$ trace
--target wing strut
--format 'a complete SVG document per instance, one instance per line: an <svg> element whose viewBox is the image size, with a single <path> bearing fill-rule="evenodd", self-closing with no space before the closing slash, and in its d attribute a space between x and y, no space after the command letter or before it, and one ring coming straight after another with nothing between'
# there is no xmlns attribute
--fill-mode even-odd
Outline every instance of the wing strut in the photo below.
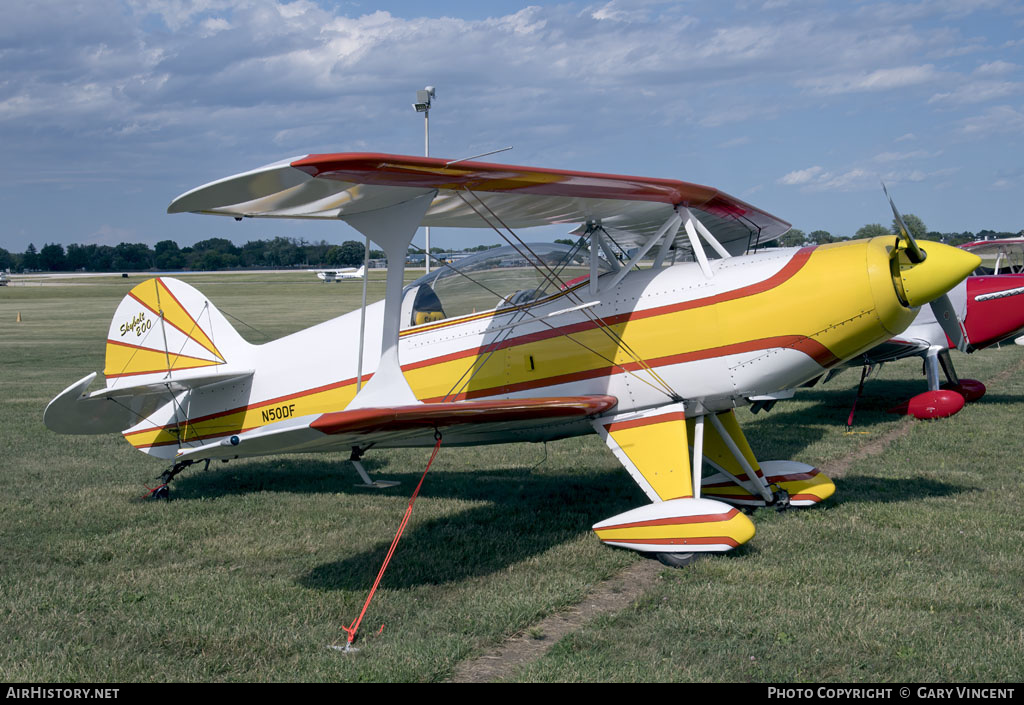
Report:
<svg viewBox="0 0 1024 705"><path fill-rule="evenodd" d="M705 226L693 215L689 208L679 206L676 210L677 214L684 219L684 227L694 254L706 278L711 278L713 275L704 248L699 239L698 233L709 243L720 257L724 259L731 257L730 253L725 249Z"/></svg>
<svg viewBox="0 0 1024 705"><path fill-rule="evenodd" d="M360 322L360 332L358 344L357 377L357 393L362 390L362 374L364 350L365 330L367 299L367 283L368 277L366 273L366 268L368 267L370 238L366 236L364 250L364 274L362 278L362 292Z"/></svg>
<svg viewBox="0 0 1024 705"><path fill-rule="evenodd" d="M436 195L435 189L407 201L378 210L344 216L343 220L382 247L388 262L381 356L377 371L366 385L360 390L347 408L354 409L376 406L391 406L420 403L402 373L398 355L398 346L405 257L409 246L424 216Z"/></svg>
<svg viewBox="0 0 1024 705"><path fill-rule="evenodd" d="M522 252L516 244L497 227L459 191L458 195L471 208L503 239L507 242L545 278L542 286L546 286L549 281L567 289L568 298L584 303L561 279L556 272L534 253L529 247L479 196L469 189L465 189L491 217L499 223L533 258L532 259ZM680 395L652 368L600 317L584 308L578 309L621 349L632 358L639 367L646 371L668 397L673 400L681 399ZM659 238L667 233L674 223L677 231L680 220L679 216L674 213L659 230L646 244L644 252L648 251ZM617 281L625 276L638 259L640 254L620 269L615 276ZM648 380L642 380L653 387L658 388ZM541 268L541 264L547 270L547 274ZM612 283L609 288L616 284Z"/></svg>
<svg viewBox="0 0 1024 705"><path fill-rule="evenodd" d="M645 244L641 246L625 265L615 274L613 279L603 288L609 290L616 287L637 262L645 256L662 237L673 239L683 220L678 213L673 212L655 234L648 238Z"/></svg>

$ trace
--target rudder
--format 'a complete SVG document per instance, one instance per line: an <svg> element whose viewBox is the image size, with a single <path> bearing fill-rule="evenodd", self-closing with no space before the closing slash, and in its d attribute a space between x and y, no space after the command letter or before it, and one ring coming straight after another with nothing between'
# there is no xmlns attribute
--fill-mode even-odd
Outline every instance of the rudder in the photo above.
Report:
<svg viewBox="0 0 1024 705"><path fill-rule="evenodd" d="M106 344L105 374L108 388L149 383L202 372L212 373L229 364L233 367L245 366L251 345L244 340L218 310L201 292L180 280L158 277L144 281L133 288L120 303L109 328Z"/></svg>

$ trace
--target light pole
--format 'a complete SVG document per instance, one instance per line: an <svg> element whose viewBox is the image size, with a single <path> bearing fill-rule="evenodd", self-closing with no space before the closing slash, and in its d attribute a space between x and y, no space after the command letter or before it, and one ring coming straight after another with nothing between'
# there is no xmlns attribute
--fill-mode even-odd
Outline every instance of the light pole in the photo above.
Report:
<svg viewBox="0 0 1024 705"><path fill-rule="evenodd" d="M435 93L435 88L432 86L427 86L423 89L416 92L416 101L413 105L416 111L424 113L425 137L425 157L429 157L429 112ZM430 273L430 229L427 225L425 228L425 243L426 247L425 264L425 273Z"/></svg>

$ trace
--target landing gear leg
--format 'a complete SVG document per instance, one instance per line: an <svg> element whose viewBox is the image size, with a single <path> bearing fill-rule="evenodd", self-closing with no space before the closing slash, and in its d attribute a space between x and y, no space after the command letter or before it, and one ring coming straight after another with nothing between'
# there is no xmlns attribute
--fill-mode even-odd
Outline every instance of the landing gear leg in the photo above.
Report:
<svg viewBox="0 0 1024 705"><path fill-rule="evenodd" d="M160 483L156 488L152 490L148 496L151 499L158 499L169 500L169 483L179 472L199 461L191 460L185 460L176 463L169 469L164 471L159 478ZM210 459L205 459L205 465L204 470L209 468Z"/></svg>
<svg viewBox="0 0 1024 705"><path fill-rule="evenodd" d="M772 490L773 502L768 505L775 508L779 512L787 511L791 506L789 493L776 484L771 485Z"/></svg>
<svg viewBox="0 0 1024 705"><path fill-rule="evenodd" d="M946 377L949 384L955 386L960 384L960 380L955 372L948 348L939 352L937 356L937 360L942 370Z"/></svg>
<svg viewBox="0 0 1024 705"><path fill-rule="evenodd" d="M710 552L723 553L742 545L754 535L754 526L748 518L722 502L702 497L700 483L703 456L698 451L703 447L705 432L704 416L693 421L693 431L689 431L683 402L640 412L606 416L593 420L594 428L652 502L599 522L592 527L601 541L609 545L635 550L658 559L664 566L679 567L689 565L699 556ZM689 440L691 436L698 452L694 463L690 463Z"/></svg>
<svg viewBox="0 0 1024 705"><path fill-rule="evenodd" d="M397 481L376 481L372 480L361 463L361 458L366 451L357 446L353 446L349 460L353 465L363 482L363 483L355 486L360 487L364 487L378 489L382 489L397 486L401 483Z"/></svg>
<svg viewBox="0 0 1024 705"><path fill-rule="evenodd" d="M984 394L984 384L970 380L960 380L958 384L939 385L940 367L950 380L956 379L956 375L946 349L941 346L930 346L924 357L924 369L928 384L928 391L914 396L905 404L890 410L891 413L908 414L920 419L931 419L948 417L960 411L970 396L975 399ZM975 384L981 389L976 389Z"/></svg>
<svg viewBox="0 0 1024 705"><path fill-rule="evenodd" d="M938 362L948 381L942 385L942 389L954 391L963 396L966 402L978 401L987 391L983 383L975 379L959 378L955 372L948 348L938 353Z"/></svg>
<svg viewBox="0 0 1024 705"><path fill-rule="evenodd" d="M712 474L702 479L702 495L726 502L744 511L750 511L762 507L775 507L779 512L794 507L811 507L834 494L835 486L829 479L813 466L793 461L757 461L736 420L734 412L722 412L711 418L719 422L711 424L713 430L703 447L705 464L715 470Z"/></svg>

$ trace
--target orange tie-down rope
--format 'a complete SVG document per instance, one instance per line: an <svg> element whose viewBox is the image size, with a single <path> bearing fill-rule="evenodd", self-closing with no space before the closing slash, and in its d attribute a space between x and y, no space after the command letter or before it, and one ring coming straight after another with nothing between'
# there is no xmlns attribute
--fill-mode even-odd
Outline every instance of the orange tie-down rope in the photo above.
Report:
<svg viewBox="0 0 1024 705"><path fill-rule="evenodd" d="M347 642L343 648L332 644L332 648L347 651L351 650L351 646L354 642L362 620L389 564L411 515L413 507L428 472L441 446L442 436L440 431L435 430L435 438L436 442L432 453L419 482L411 496L407 508L374 583L368 595L360 613L350 626L341 628L347 633Z"/></svg>

